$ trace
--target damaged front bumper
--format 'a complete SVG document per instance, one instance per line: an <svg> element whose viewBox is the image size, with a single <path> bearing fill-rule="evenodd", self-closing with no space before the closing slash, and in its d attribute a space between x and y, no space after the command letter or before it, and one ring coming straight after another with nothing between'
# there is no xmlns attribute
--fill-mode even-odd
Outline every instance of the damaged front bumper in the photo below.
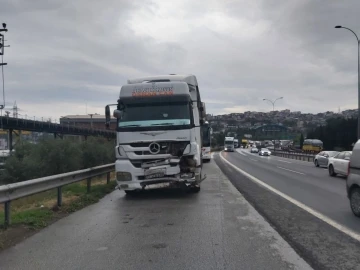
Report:
<svg viewBox="0 0 360 270"><path fill-rule="evenodd" d="M180 171L180 165L168 165L154 164L155 166L151 167L150 164L140 167L142 168L134 167L133 164L128 160L117 160L115 164L117 179L117 189L124 190L139 190L157 188L173 187L197 185L206 178L201 176L201 167L195 168L194 172L189 172L185 173Z"/></svg>

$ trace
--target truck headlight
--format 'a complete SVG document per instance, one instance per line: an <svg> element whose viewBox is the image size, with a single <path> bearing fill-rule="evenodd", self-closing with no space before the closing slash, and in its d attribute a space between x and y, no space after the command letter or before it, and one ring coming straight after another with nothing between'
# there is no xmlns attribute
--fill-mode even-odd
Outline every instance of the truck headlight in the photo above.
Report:
<svg viewBox="0 0 360 270"><path fill-rule="evenodd" d="M130 181L132 180L132 176L131 173L127 172L116 172L116 177L117 181Z"/></svg>
<svg viewBox="0 0 360 270"><path fill-rule="evenodd" d="M183 155L186 155L191 153L191 144L188 144L185 148L183 152Z"/></svg>

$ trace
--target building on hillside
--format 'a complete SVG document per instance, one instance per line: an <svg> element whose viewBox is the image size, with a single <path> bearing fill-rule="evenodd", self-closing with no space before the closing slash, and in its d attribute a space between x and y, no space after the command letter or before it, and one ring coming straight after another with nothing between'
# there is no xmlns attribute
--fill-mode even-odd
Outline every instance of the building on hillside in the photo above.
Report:
<svg viewBox="0 0 360 270"><path fill-rule="evenodd" d="M259 127L253 128L253 138L256 140L276 140L283 139L281 140L288 139L293 139L297 136L296 135L290 132L290 130L286 127L282 125L276 124L267 124L269 125L264 125Z"/></svg>
<svg viewBox="0 0 360 270"><path fill-rule="evenodd" d="M92 114L90 115L68 115L60 118L60 124L65 125L79 127L98 129L106 129L105 124L105 115L96 114ZM110 129L115 130L116 126L116 119L112 117L110 125Z"/></svg>

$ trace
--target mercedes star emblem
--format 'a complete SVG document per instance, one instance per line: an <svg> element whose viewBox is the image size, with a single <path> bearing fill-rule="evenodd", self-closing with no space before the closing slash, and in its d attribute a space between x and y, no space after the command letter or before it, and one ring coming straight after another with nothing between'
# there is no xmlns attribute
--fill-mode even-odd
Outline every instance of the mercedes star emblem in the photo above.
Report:
<svg viewBox="0 0 360 270"><path fill-rule="evenodd" d="M160 148L161 149L159 144L155 142L154 142L149 145L149 149L152 154L158 154L160 152Z"/></svg>

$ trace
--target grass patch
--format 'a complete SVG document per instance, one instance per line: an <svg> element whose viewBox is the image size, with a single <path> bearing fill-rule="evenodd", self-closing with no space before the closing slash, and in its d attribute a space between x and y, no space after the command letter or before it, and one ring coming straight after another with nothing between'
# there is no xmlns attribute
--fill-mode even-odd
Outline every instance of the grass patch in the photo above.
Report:
<svg viewBox="0 0 360 270"><path fill-rule="evenodd" d="M86 206L97 202L103 197L107 194L113 191L116 185L116 181L113 181L108 184L102 185L95 185L91 187L91 191L90 193L86 193L87 187L80 184L77 186L70 187L70 188L67 192L74 195L79 195L79 197L75 200L71 201L69 204L65 205L61 208L61 211L64 211L68 213L74 212Z"/></svg>
<svg viewBox="0 0 360 270"><path fill-rule="evenodd" d="M54 213L51 209L41 208L39 209L34 209L26 210L14 213L11 215L11 219L12 225L25 225L32 229L41 228L47 226L49 221L53 218ZM4 221L4 213L0 213L0 219Z"/></svg>

